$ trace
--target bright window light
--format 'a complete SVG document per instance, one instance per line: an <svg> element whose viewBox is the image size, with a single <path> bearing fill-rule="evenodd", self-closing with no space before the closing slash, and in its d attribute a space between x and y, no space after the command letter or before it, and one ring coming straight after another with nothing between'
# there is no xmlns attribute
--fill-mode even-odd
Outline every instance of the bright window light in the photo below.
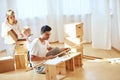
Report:
<svg viewBox="0 0 120 80"><path fill-rule="evenodd" d="M18 16L20 18L30 18L37 17L46 16L47 14L47 1L45 0L17 0Z"/></svg>

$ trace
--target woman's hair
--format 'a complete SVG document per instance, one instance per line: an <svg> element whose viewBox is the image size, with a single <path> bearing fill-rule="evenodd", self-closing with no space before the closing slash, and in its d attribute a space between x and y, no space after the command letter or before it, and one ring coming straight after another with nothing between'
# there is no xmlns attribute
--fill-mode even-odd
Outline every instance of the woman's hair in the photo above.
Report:
<svg viewBox="0 0 120 80"><path fill-rule="evenodd" d="M10 11L9 9L6 13L6 20L9 21L9 19L8 19L11 14L14 14L14 11L10 9ZM14 22L17 23L17 20Z"/></svg>

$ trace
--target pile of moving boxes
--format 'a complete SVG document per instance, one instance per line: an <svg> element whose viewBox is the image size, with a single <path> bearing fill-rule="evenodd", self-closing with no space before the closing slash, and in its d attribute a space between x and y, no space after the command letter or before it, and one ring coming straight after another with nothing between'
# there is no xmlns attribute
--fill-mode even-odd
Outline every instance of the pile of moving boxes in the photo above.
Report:
<svg viewBox="0 0 120 80"><path fill-rule="evenodd" d="M49 60L45 63L46 69L46 80L59 80L65 77L66 77L66 75L70 72L72 72L76 70L77 69L82 67L82 61L83 49L83 45L81 44L82 40L83 32L83 24L81 21L80 23L66 24L64 27L64 34L65 32L64 37L65 35L64 40L65 40L64 43L65 47L71 47L72 49L70 53L69 52L64 56Z"/></svg>
<svg viewBox="0 0 120 80"><path fill-rule="evenodd" d="M26 46L26 40L24 39L18 39L18 37L14 31L12 29L9 33L13 38L16 42L16 46L15 53L14 57L8 56L4 57L0 57L0 73L11 71L14 71L16 69L26 69L28 65L28 52Z"/></svg>

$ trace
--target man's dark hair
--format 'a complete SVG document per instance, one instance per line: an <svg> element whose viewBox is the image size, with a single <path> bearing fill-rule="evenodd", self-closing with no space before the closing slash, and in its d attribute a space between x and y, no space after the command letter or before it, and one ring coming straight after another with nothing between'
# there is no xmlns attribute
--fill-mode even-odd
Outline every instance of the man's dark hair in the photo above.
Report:
<svg viewBox="0 0 120 80"><path fill-rule="evenodd" d="M52 30L50 26L46 25L45 25L41 27L41 34L46 33L44 32L51 31Z"/></svg>

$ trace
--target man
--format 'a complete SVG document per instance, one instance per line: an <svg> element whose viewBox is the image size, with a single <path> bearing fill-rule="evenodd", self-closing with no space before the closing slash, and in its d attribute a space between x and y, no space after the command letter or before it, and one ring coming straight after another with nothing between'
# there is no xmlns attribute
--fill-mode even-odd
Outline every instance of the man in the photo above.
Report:
<svg viewBox="0 0 120 80"><path fill-rule="evenodd" d="M33 65L34 65L40 62L41 61L51 59L55 57L53 56L64 50L69 49L67 48L60 49L58 48L54 48L50 47L48 40L51 34L51 28L47 25L46 25L42 27L41 30L41 34L40 38L38 38L34 39L31 45L31 51L30 49L31 58L32 63L33 61ZM37 68L34 70L38 73L45 73L45 69L44 66L41 66Z"/></svg>

